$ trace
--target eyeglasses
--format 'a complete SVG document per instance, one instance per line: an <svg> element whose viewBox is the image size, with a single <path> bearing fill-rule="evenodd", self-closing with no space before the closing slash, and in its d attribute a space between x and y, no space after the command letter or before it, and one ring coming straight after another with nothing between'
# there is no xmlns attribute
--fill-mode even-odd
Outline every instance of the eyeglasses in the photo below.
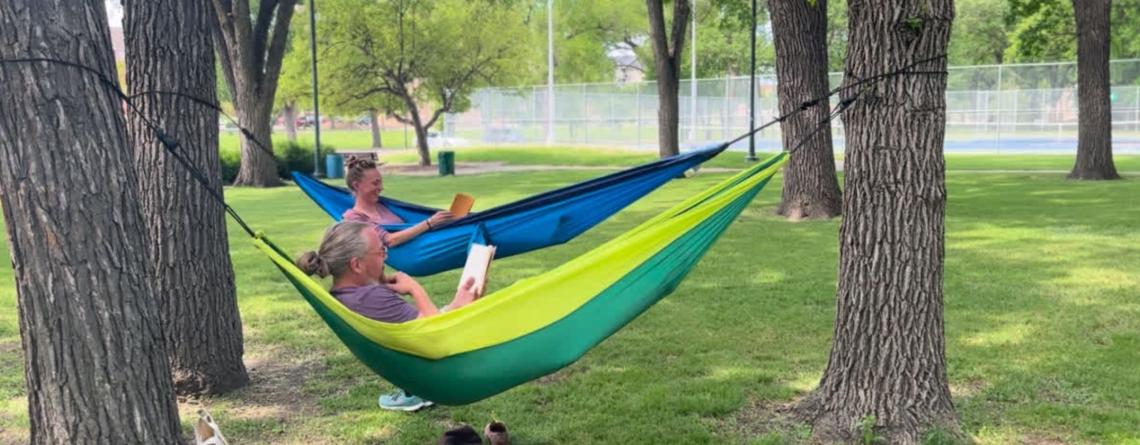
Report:
<svg viewBox="0 0 1140 445"><path fill-rule="evenodd" d="M366 256L373 255L379 255L386 254L388 251L388 247L383 245L382 245L379 250L369 250L365 252Z"/></svg>

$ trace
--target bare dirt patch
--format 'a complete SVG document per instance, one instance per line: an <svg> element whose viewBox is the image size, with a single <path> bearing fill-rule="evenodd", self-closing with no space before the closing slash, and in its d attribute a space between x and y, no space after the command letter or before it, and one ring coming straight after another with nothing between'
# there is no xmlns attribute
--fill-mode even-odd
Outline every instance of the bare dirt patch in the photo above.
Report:
<svg viewBox="0 0 1140 445"><path fill-rule="evenodd" d="M731 421L722 421L720 427L728 431L749 439L771 435L778 435L784 438L784 443L809 444L813 445L821 443L810 439L810 426L799 422L795 417L794 409L799 401L798 399L786 402L776 402L750 397L746 405L736 412Z"/></svg>
<svg viewBox="0 0 1140 445"><path fill-rule="evenodd" d="M275 423L277 428L269 428L261 434L266 437L244 438L243 442L276 443L275 435L295 430L309 419L319 414L320 410L317 397L305 393L302 388L309 379L319 377L325 370L324 361L318 356L290 357L286 354L276 354L271 349L246 358L246 364L250 379L249 385L235 392L214 398L209 397L198 399L191 398L179 400L179 411L183 421L196 422L198 409L205 409L213 414L223 434L233 440L227 433L226 422L249 421ZM221 407L216 411L210 407L215 405Z"/></svg>

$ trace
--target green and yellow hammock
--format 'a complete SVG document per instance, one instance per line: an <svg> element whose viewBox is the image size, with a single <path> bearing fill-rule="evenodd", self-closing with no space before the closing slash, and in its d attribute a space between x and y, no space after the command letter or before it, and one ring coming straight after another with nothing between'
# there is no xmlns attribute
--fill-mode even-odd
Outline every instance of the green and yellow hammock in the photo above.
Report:
<svg viewBox="0 0 1140 445"><path fill-rule="evenodd" d="M262 235L253 242L264 251L358 359L382 377L409 392L440 404L457 405L478 401L567 366L671 292L787 159L782 153L688 199L626 233L546 273L517 282L457 310L396 325L368 319L346 308L319 284L294 266L288 255Z"/></svg>

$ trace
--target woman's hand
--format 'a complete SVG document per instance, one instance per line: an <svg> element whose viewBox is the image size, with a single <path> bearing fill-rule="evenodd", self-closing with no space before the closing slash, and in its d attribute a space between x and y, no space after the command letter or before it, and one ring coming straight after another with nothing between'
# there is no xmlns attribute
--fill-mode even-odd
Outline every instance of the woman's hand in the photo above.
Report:
<svg viewBox="0 0 1140 445"><path fill-rule="evenodd" d="M440 225L450 221L454 219L452 213L448 211L441 211L434 214L428 218L427 222L430 228L434 228Z"/></svg>

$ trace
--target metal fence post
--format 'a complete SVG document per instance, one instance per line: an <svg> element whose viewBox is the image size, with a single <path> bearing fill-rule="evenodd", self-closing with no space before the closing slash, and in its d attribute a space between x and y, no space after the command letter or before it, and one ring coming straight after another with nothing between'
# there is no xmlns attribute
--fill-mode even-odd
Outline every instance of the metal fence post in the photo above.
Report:
<svg viewBox="0 0 1140 445"><path fill-rule="evenodd" d="M996 132L995 149L1000 155L1001 139L1001 128L1002 108L1001 104L1002 100L1001 94L1002 86L1002 66L999 64L998 69L997 83L996 90L997 104L996 108L997 112L996 119Z"/></svg>
<svg viewBox="0 0 1140 445"><path fill-rule="evenodd" d="M635 113L636 117L636 143L639 150L642 147L641 140L642 125L641 120L641 84L640 81L635 89L635 105L636 109Z"/></svg>

